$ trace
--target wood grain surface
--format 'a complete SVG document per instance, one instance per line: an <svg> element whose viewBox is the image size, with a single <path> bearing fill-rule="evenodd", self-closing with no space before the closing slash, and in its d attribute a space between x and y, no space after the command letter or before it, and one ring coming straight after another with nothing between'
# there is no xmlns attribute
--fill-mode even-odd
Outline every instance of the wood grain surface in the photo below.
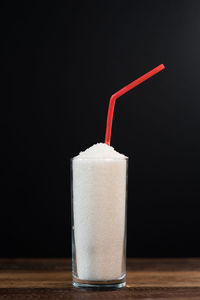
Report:
<svg viewBox="0 0 200 300"><path fill-rule="evenodd" d="M193 258L178 259L127 259L127 286L121 290L104 291L77 289L72 287L71 268L71 259L0 259L0 299L50 299L48 300L57 299L57 300L64 299L172 299L176 300L185 299L200 299L200 258Z"/></svg>

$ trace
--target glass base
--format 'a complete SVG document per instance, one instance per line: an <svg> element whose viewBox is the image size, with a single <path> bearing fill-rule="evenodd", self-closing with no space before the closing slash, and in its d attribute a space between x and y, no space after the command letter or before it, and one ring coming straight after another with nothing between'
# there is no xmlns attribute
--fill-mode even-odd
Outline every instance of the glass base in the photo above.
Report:
<svg viewBox="0 0 200 300"><path fill-rule="evenodd" d="M84 283L72 282L73 286L77 288L87 288L91 289L89 288L104 289L117 289L122 288L126 286L126 282L113 284L94 284Z"/></svg>
<svg viewBox="0 0 200 300"><path fill-rule="evenodd" d="M83 288L94 289L92 288L99 289L117 289L122 288L126 286L126 280L125 282L126 277L124 275L123 278L118 279L120 280L104 281L93 281L81 280L75 277L73 277L73 279L72 283L74 287L79 288Z"/></svg>

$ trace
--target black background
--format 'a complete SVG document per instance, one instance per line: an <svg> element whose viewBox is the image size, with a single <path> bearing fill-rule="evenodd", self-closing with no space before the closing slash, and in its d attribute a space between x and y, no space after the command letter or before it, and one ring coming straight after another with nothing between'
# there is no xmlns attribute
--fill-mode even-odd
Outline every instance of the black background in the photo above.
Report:
<svg viewBox="0 0 200 300"><path fill-rule="evenodd" d="M128 256L200 256L200 203L200 79L199 75L200 59L200 1L74 1L69 2L1 1L1 39L2 43L1 70L3 77L1 81L1 122L3 126L3 132L1 136L1 168L2 172L0 218L0 256L5 257L52 257L71 256L70 217L70 196L69 159L95 143L104 141L106 118L109 98L114 92L161 63L165 64L166 70L125 95L116 104L111 144L116 150L129 156L128 239Z"/></svg>

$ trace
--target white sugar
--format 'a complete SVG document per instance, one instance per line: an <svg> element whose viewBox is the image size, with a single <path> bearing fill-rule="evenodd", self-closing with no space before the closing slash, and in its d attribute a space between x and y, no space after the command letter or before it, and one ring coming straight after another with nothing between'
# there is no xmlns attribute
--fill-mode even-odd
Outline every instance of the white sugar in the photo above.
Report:
<svg viewBox="0 0 200 300"><path fill-rule="evenodd" d="M117 152L111 147L105 144L99 143L82 152L73 159L73 199L74 221L74 232L77 273L78 279L89 280L111 280L118 279L125 274L124 248L125 216L126 180L126 161L125 156Z"/></svg>
<svg viewBox="0 0 200 300"><path fill-rule="evenodd" d="M114 148L104 143L98 143L94 145L82 152L76 157L74 158L86 159L90 158L88 159L97 158L95 159L103 158L110 159L108 158L117 159L122 159L126 157L122 154L121 154L114 150Z"/></svg>

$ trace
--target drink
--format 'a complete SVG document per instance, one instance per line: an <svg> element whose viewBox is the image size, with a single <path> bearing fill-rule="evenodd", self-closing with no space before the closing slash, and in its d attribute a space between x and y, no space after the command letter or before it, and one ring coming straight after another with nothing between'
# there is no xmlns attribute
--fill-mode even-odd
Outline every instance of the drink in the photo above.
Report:
<svg viewBox="0 0 200 300"><path fill-rule="evenodd" d="M117 152L111 147L103 143L99 143L81 153L72 160L72 182L73 228L73 284L76 286L115 286L120 287L125 285L125 278L126 274L125 261L126 235L125 231L126 209L126 191L127 157Z"/></svg>
<svg viewBox="0 0 200 300"><path fill-rule="evenodd" d="M125 265L126 253L125 255L126 241L126 187L127 167L128 159L123 155L115 151L110 145L114 109L116 100L123 95L132 89L161 71L166 67L162 64L141 76L118 91L111 96L109 104L106 125L105 144L99 143L82 152L76 157L72 159L72 238L73 286L78 287L121 287L125 286L125 275L126 277Z"/></svg>

